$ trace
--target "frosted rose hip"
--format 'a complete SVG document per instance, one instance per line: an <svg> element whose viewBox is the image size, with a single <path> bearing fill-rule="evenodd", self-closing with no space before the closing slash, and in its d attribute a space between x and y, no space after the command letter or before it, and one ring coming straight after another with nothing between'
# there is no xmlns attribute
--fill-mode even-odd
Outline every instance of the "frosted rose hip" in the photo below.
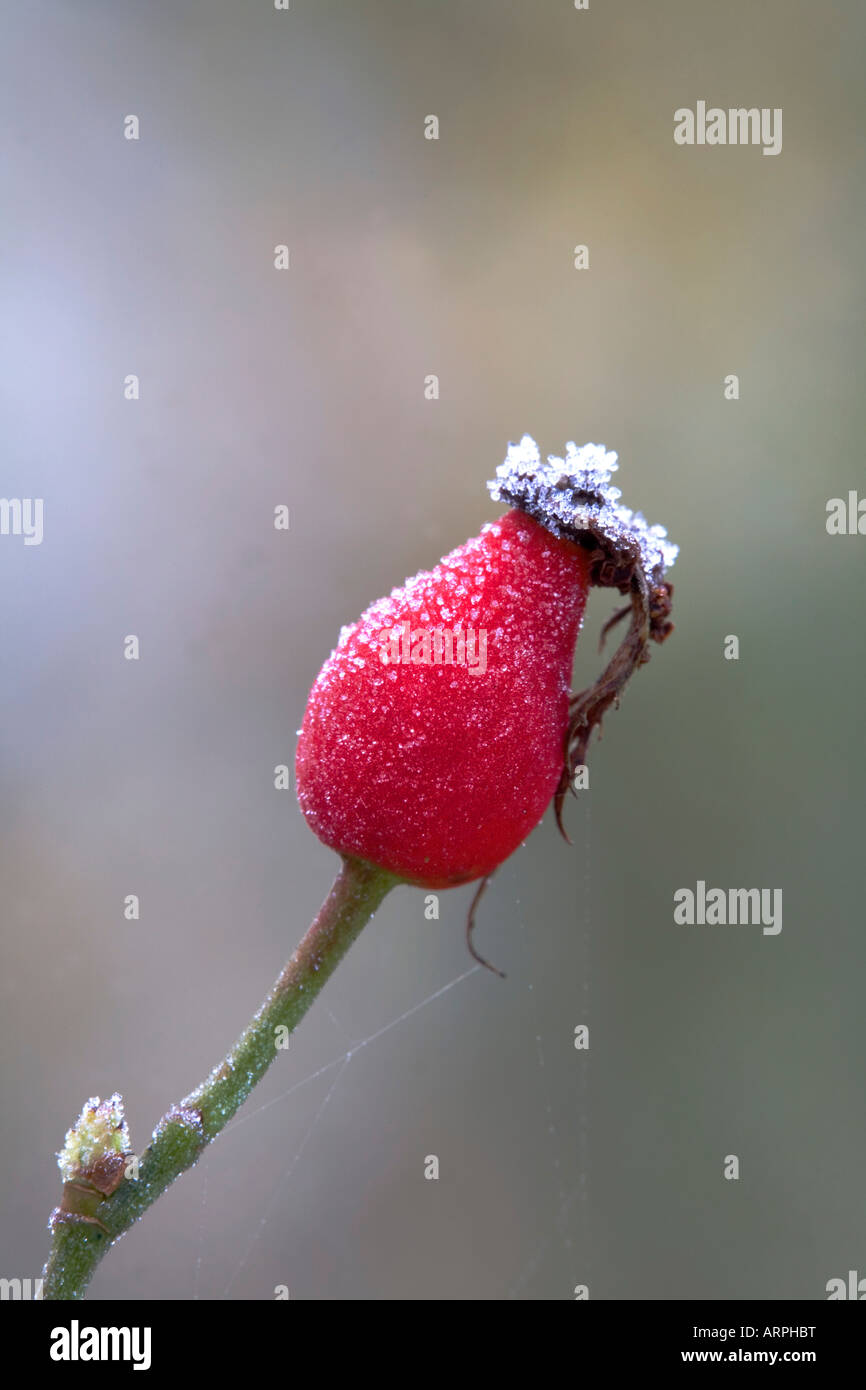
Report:
<svg viewBox="0 0 866 1390"><path fill-rule="evenodd" d="M534 441L527 435L509 449L489 488L494 499L517 509L370 608L341 638L311 691L297 752L299 802L313 830L329 845L423 886L444 887L485 877L521 843L553 798L558 825L575 768L584 763L591 738L638 668L671 632L672 587L665 574L679 552L664 529L624 506L611 480L618 458L601 445L567 443L564 458L542 458ZM629 600L605 625L604 634L629 617L621 643L597 681L576 695L568 694L572 656L589 586L613 588Z"/></svg>
<svg viewBox="0 0 866 1390"><path fill-rule="evenodd" d="M299 740L296 763L299 803L313 831L330 847L375 863L416 884L441 888L483 877L510 855L540 821L559 783L568 720L571 667L590 580L587 550L557 537L519 509L484 527L481 533L368 609L356 625L347 629L313 685Z"/></svg>

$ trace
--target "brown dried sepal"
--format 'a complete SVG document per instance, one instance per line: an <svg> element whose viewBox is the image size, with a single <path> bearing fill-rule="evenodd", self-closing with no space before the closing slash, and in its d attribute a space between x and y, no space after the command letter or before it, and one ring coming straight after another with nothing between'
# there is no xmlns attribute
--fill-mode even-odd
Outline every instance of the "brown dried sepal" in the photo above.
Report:
<svg viewBox="0 0 866 1390"><path fill-rule="evenodd" d="M589 743L595 729L600 729L604 715L612 705L618 705L622 691L635 670L650 659L649 642L663 643L675 627L670 619L673 586L663 578L663 571L645 572L640 545L620 538L611 539L601 527L590 524L589 529L572 532L570 538L591 552L590 581L594 587L614 588L630 598L629 604L617 611L601 630L601 647L610 630L630 614L631 620L627 633L608 665L593 685L570 698L568 723L564 745L563 769L554 799L555 814L560 833L570 843L562 818L565 796L569 790L575 795L572 783L576 768L585 764Z"/></svg>

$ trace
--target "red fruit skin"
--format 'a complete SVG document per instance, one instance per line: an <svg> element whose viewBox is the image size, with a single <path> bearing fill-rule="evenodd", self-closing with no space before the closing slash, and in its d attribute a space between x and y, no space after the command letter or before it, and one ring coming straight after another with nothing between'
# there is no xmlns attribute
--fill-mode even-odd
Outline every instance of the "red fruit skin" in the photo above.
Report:
<svg viewBox="0 0 866 1390"><path fill-rule="evenodd" d="M299 805L319 839L342 853L362 858L416 885L442 889L486 876L514 851L540 821L556 789L562 769L572 661L589 585L588 552L555 536L519 510L513 510L445 557L433 571L423 572L370 607L353 627L345 629L311 690L297 749L296 768ZM395 650L387 632L408 620L415 637L409 650L422 655L421 630L462 627L477 634L469 663L404 664L402 642ZM486 671L482 669L482 629L486 634Z"/></svg>

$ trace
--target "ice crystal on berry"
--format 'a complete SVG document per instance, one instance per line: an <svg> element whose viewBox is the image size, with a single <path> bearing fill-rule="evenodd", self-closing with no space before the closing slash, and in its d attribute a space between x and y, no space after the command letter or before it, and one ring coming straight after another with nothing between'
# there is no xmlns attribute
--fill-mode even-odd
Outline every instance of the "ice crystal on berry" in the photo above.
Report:
<svg viewBox="0 0 866 1390"><path fill-rule="evenodd" d="M567 443L564 459L550 455L544 462L534 440L525 434L519 444L509 444L505 461L496 469L496 479L487 484L493 499L522 509L556 535L572 539L603 535L614 550L634 553L635 546L644 571L659 581L678 556L679 547L668 540L664 526L649 526L644 517L620 504L621 490L610 485L611 476L618 469L617 454L591 442L579 447L572 441Z"/></svg>

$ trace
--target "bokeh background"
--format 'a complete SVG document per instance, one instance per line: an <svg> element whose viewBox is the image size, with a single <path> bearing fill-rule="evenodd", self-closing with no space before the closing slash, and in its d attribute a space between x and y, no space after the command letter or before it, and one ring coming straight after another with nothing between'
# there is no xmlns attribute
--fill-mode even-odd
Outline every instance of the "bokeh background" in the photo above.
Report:
<svg viewBox="0 0 866 1390"><path fill-rule="evenodd" d="M271 1298L278 1283L303 1299L569 1299L580 1282L598 1299L823 1298L828 1278L866 1270L862 790L864 538L826 534L826 500L865 486L863 463L863 4L795 1L552 3L295 0L286 14L264 2L45 3L3 7L3 496L45 498L44 544L0 537L2 645L2 1275L37 1277L60 1184L54 1154L87 1096L121 1090L138 1150L161 1113L207 1074L246 1022L325 895L336 863L273 781L274 764L290 762L309 687L344 622L500 514L484 489L510 440L531 432L545 453L591 439L619 452L625 500L666 525L683 550L674 570L676 634L635 679L592 756L592 791L568 809L573 849L546 822L501 870L483 903L477 943L509 976L469 970L462 930L471 889L442 894L440 921L425 921L421 892L395 891L232 1128L104 1260L90 1290L95 1299ZM783 109L783 149L676 147L672 112L697 101ZM675 927L672 893L701 879L718 886L783 888L784 929ZM594 637L613 604L596 594L579 647L577 682L599 669ZM140 894L141 921L123 920L125 894ZM276 504L291 506L290 533L273 531ZM291 271L273 270L275 244L290 245ZM125 634L140 636L141 661L123 660ZM126 374L140 375L141 400L123 400ZM578 1023L590 1024L590 1052L572 1047ZM126 114L140 116L140 141L122 138ZM726 374L739 374L740 401L723 399ZM726 1154L739 1155L740 1181L723 1179ZM590 269L574 271L575 244L589 245ZM425 1155L439 1155L440 1181L424 1180ZM440 400L424 400L426 374L440 376ZM723 659L726 635L740 637L740 661ZM439 116L439 142L423 139L426 115Z"/></svg>

